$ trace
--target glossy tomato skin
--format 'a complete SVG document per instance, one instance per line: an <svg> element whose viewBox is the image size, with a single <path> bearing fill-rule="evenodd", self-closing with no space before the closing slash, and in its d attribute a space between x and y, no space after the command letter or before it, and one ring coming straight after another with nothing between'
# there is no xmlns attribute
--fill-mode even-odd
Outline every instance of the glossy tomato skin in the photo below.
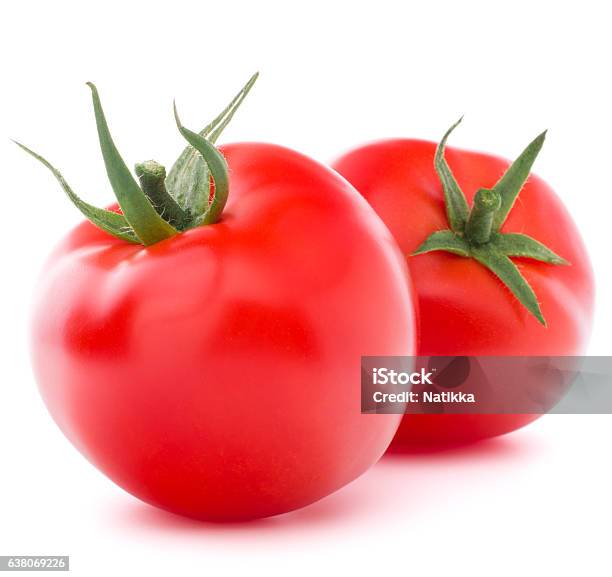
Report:
<svg viewBox="0 0 612 577"><path fill-rule="evenodd" d="M390 234L365 201L338 174L306 157L276 145L242 143L221 147L230 168L231 192L221 222L191 230L147 248L118 241L85 222L73 230L53 254L42 276L32 322L32 349L35 372L46 405L63 432L86 457L121 487L144 501L173 512L205 520L237 520L264 517L296 509L324 497L362 474L386 451L402 416L360 414L360 355L400 355L415 350L415 332L410 291L405 264Z"/></svg>
<svg viewBox="0 0 612 577"><path fill-rule="evenodd" d="M394 139L374 143L356 149L339 158L333 165L368 201L390 229L407 259L419 306L418 355L488 355L492 356L555 355L578 355L583 353L589 336L593 311L594 289L592 271L587 253L573 220L553 190L541 179L534 175L530 176L501 231L518 232L530 235L570 262L571 266L556 266L523 259L514 259L537 295L548 326L541 326L493 274L475 261L443 252L434 252L412 257L408 256L434 231L448 228L442 188L433 166L436 143L410 139ZM534 420L539 415L408 415L403 420L395 440L394 446L464 443L510 432ZM447 147L445 156L469 203L479 188L493 186L508 167L508 161L491 155Z"/></svg>

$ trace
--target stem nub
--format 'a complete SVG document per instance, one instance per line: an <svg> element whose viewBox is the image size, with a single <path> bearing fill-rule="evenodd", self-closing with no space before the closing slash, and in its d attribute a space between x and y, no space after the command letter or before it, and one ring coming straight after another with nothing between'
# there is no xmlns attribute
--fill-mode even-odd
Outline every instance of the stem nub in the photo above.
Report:
<svg viewBox="0 0 612 577"><path fill-rule="evenodd" d="M473 204L465 229L465 235L468 241L474 244L486 244L490 239L495 215L501 205L501 199L500 195L496 190L481 188L476 193Z"/></svg>
<svg viewBox="0 0 612 577"><path fill-rule="evenodd" d="M178 204L167 191L165 182L166 178L166 170L162 165L152 159L135 165L135 172L138 178L143 191L160 215L174 226L181 228L185 224L186 214Z"/></svg>

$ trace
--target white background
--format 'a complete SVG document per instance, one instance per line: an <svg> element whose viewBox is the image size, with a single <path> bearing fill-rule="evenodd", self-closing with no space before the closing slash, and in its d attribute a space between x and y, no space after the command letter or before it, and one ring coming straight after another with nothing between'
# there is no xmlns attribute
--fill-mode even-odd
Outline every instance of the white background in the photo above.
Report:
<svg viewBox="0 0 612 577"><path fill-rule="evenodd" d="M70 554L74 575L235 575L386 574L560 574L609 575L612 570L609 549L612 475L609 444L612 417L550 416L515 434L458 451L383 460L348 488L300 512L244 525L208 526L168 515L141 504L106 480L65 441L40 401L28 364L26 319L33 283L50 246L81 218L46 171L10 143L9 137L22 140L54 161L83 198L101 205L112 199L99 154L86 81L96 81L118 146L129 163L154 158L169 166L183 145L171 117L171 100L176 96L186 125L198 128L213 116L256 69L263 74L222 140L262 140L285 144L325 161L358 142L386 136L414 136L437 140L456 118L465 113L465 123L452 135L452 144L513 156L543 128L551 129L535 170L555 187L575 216L591 252L598 283L596 323L590 353L610 354L610 215L612 191L609 180L611 113L609 5L605 2L372 2L185 2L53 2L4 2L0 16L3 87L0 92L0 157L2 161L2 281L0 285L2 373L0 396L0 554Z"/></svg>

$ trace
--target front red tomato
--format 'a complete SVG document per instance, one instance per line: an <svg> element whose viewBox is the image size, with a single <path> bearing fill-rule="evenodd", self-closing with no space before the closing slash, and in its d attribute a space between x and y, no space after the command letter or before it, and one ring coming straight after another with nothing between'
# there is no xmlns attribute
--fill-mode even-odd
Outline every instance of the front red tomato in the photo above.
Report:
<svg viewBox="0 0 612 577"><path fill-rule="evenodd" d="M487 355L491 356L552 355L577 355L583 353L590 329L593 304L593 279L588 257L574 222L552 189L538 177L530 175L501 229L501 233L520 233L532 237L569 262L571 266L558 266L523 258L513 260L537 297L546 326L537 320L537 303L529 311L492 272L475 259L437 251L411 256L433 232L449 229L443 187L434 167L436 144L420 140L396 139L374 143L355 149L336 161L333 167L357 188L386 223L406 256L418 301L420 325L418 355ZM394 446L465 442L499 435L516 429L535 419L538 415L406 415L395 439ZM446 148L446 160L470 205L479 189L494 186L509 167L508 161L486 154ZM543 141L543 134L532 145L532 162Z"/></svg>
<svg viewBox="0 0 612 577"><path fill-rule="evenodd" d="M239 519L261 517L289 511L324 497L359 476L382 455L394 435L400 415L360 415L360 356L410 354L414 348L413 314L404 262L387 230L355 191L332 171L289 149L263 144L236 144L222 147L232 179L229 200L219 223L194 228L147 247L117 240L86 222L75 229L54 253L43 274L33 317L32 346L35 371L45 402L61 429L83 454L124 489L143 500L173 512L204 519Z"/></svg>

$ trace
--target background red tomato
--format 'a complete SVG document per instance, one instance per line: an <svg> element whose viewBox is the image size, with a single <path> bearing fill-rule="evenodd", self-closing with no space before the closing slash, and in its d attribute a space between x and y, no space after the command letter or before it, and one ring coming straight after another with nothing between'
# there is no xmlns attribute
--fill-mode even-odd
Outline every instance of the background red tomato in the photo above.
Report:
<svg viewBox="0 0 612 577"><path fill-rule="evenodd" d="M519 232L533 237L570 262L570 266L557 266L526 259L513 259L536 293L548 325L543 327L494 275L475 260L439 251L409 257L432 232L448 228L442 187L434 168L435 143L408 139L393 139L367 145L353 150L337 160L332 166L358 189L387 224L407 258L419 305L419 355L575 355L583 353L590 331L594 297L593 279L588 256L572 218L552 189L541 179L534 175L529 178L502 228L502 232ZM535 419L538 415L408 415L400 425L395 445L465 442L507 433ZM446 158L469 203L478 189L493 187L510 164L506 160L486 154L450 148L446 149Z"/></svg>
<svg viewBox="0 0 612 577"><path fill-rule="evenodd" d="M119 241L86 222L77 227L55 251L44 272L33 316L32 347L35 370L46 405L65 434L88 459L126 490L145 501L180 514L212 520L256 518L285 512L318 500L359 476L384 453L400 422L400 415L360 415L360 355L397 355L415 352L413 312L403 259L386 228L357 193L334 172L308 158L284 148L262 144L235 144L222 147L231 175L230 197L220 222L190 230L147 247Z"/></svg>

